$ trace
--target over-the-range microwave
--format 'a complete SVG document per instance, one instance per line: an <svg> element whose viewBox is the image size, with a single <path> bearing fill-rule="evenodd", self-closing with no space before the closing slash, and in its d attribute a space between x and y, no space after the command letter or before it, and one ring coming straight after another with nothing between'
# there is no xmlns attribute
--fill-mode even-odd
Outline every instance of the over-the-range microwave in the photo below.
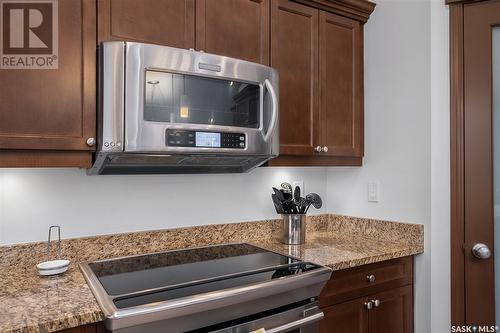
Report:
<svg viewBox="0 0 500 333"><path fill-rule="evenodd" d="M99 49L99 78L98 139L93 167L88 170L88 174L131 174L186 173L226 173L245 172L277 156L279 152L279 105L278 72L272 68L260 64L207 53L156 45L128 42L103 42Z"/></svg>

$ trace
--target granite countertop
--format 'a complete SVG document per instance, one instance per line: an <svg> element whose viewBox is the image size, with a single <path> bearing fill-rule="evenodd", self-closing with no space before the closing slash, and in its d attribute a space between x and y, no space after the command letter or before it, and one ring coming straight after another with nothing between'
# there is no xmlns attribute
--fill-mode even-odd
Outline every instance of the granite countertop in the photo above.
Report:
<svg viewBox="0 0 500 333"><path fill-rule="evenodd" d="M279 220L227 224L155 231L71 239L62 241L64 256L72 261L70 268L65 274L59 277L41 277L37 275L35 263L45 260L46 243L35 243L0 247L0 332L51 332L102 321L104 316L78 267L79 262L90 261L112 257L215 244L245 242L263 247L284 254L299 257L303 260L314 262L337 270L415 254L423 252L423 225L363 219L334 215L308 216L306 244L293 246L281 244L274 238L268 235L278 235Z"/></svg>

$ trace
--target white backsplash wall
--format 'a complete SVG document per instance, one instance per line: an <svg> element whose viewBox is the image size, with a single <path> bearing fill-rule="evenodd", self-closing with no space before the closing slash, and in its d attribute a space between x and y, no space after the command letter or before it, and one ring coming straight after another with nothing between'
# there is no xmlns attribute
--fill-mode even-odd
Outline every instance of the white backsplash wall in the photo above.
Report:
<svg viewBox="0 0 500 333"><path fill-rule="evenodd" d="M77 169L0 169L0 241L1 245L46 240L48 226L54 224L61 226L63 238L199 225L258 220L278 217L271 200L271 186L279 186L282 181L304 180L306 192L316 192L326 201L326 168L272 168L266 167L256 169L246 174L218 175L158 175L136 176L86 176L84 171ZM311 214L318 214L327 212L326 204L321 210L310 210Z"/></svg>

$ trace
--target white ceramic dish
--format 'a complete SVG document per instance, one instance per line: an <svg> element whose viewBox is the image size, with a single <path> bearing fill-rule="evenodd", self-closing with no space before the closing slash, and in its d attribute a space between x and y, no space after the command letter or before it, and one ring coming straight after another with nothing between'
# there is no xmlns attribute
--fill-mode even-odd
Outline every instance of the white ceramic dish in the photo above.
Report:
<svg viewBox="0 0 500 333"><path fill-rule="evenodd" d="M68 260L51 260L53 261L48 261L37 264L36 268L37 267L39 275L46 276L56 275L61 274L67 271L68 267L69 269L70 261Z"/></svg>

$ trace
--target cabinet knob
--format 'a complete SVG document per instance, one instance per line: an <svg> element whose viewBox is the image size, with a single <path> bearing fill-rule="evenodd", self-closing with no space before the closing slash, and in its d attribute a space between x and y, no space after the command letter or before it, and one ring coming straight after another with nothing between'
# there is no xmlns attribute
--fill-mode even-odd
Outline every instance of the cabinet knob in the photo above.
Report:
<svg viewBox="0 0 500 333"><path fill-rule="evenodd" d="M322 149L323 152L328 152L328 147L326 146L325 145Z"/></svg>
<svg viewBox="0 0 500 333"><path fill-rule="evenodd" d="M321 146L317 146L313 149L317 152L321 152L322 151L322 147Z"/></svg>
<svg viewBox="0 0 500 333"><path fill-rule="evenodd" d="M372 273L371 275L367 275L366 280L367 278L367 282L371 283L375 282L376 279L374 275Z"/></svg>
<svg viewBox="0 0 500 333"><path fill-rule="evenodd" d="M372 302L374 307L379 307L381 302L379 301L381 300L376 299L371 301Z"/></svg>
<svg viewBox="0 0 500 333"><path fill-rule="evenodd" d="M369 310L373 309L373 302L371 301L367 302L364 303L365 308Z"/></svg>
<svg viewBox="0 0 500 333"><path fill-rule="evenodd" d="M92 137L91 137L86 140L86 144L90 147L95 146L96 142L96 139Z"/></svg>

